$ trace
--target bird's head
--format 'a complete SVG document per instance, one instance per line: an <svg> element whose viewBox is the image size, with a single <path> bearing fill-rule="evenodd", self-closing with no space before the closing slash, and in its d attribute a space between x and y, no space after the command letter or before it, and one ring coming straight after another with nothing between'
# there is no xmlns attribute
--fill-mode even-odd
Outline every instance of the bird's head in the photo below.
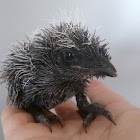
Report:
<svg viewBox="0 0 140 140"><path fill-rule="evenodd" d="M58 68L61 72L66 74L69 78L73 77L83 79L87 78L91 78L95 76L98 78L99 77L103 77L108 76L115 77L117 76L115 67L110 63L111 58L107 51L108 49L106 48L107 44L103 44L98 37L94 34L93 35L89 34L88 30L86 30L79 25L68 24L64 24L60 26L57 26L56 30L60 33L58 38L55 38L55 43L57 47L55 47L54 53L55 61L56 59L56 64Z"/></svg>
<svg viewBox="0 0 140 140"><path fill-rule="evenodd" d="M54 26L53 25L50 29L44 30L44 33L43 38L45 35L47 39L44 39L43 44L45 41L47 45L47 49L48 47L50 51L49 54L52 61L53 59L53 65L55 69L54 71L59 75L59 74L64 78L70 78L68 79L74 78L74 80L78 79L82 79L91 78L95 76L98 78L98 77L102 77L107 76L115 77L117 76L115 67L110 62L111 58L107 51L107 43L103 44L104 43L99 40L101 39L94 34L90 34L88 30L84 27L83 26L82 28L80 24L73 25L72 23L60 23L60 25Z"/></svg>

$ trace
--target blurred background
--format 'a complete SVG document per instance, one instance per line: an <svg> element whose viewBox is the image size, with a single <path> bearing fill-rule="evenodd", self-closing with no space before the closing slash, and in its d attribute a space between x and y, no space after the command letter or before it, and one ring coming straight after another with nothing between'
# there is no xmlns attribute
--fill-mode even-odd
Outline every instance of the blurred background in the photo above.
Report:
<svg viewBox="0 0 140 140"><path fill-rule="evenodd" d="M59 1L53 0L26 0L22 1L16 0L0 0L0 67L2 66L1 62L5 59L6 55L10 52L9 49L11 46L11 44L18 40L19 41L26 40L25 35L30 34L35 30L44 26L48 27L51 22L57 22L60 20L64 20L68 21L72 19L72 20L76 21L80 20L84 25L88 26L91 33L97 30L97 34L101 36L102 39L105 39L110 43L108 47L110 48L109 51L112 57L112 62L116 68L118 72L118 78L111 78L107 77L103 82L111 88L122 95L130 101L134 106L140 107L140 43L140 0L119 0L115 1L109 0L63 0ZM7 91L5 84L0 85L0 113L5 106ZM1 127L0 129L0 140L4 140Z"/></svg>

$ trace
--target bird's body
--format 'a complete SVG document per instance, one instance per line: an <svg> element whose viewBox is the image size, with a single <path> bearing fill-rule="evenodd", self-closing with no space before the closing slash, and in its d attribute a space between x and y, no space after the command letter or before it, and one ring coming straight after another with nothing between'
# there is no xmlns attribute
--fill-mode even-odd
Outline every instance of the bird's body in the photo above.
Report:
<svg viewBox="0 0 140 140"><path fill-rule="evenodd" d="M99 77L100 76L116 76L116 70L110 62L110 57L107 52L106 45L108 44L100 45L99 37L97 37L89 33L88 30L83 27L79 24L75 25L71 23L60 23L60 25L52 26L49 28L45 28L34 36L34 38L19 44L18 46L15 46L13 52L9 56L5 63L6 65L4 68L2 78L4 78L8 85L8 104L18 106L16 107L22 108L29 112L34 116L37 121L42 122L47 125L51 129L50 125L47 120L44 123L44 118L48 118L46 117L43 112L45 109L49 109L53 108L64 101L76 95L77 105L81 113L82 111L87 117L89 113L88 110L92 112L97 115L99 114L95 109L95 107L93 106L91 110L91 104L87 102L85 94L86 83L90 81L87 80L93 76ZM89 106L87 110L83 108L82 104ZM107 118L114 122L111 118ZM88 124L83 127L86 128ZM55 119L59 119L55 117Z"/></svg>

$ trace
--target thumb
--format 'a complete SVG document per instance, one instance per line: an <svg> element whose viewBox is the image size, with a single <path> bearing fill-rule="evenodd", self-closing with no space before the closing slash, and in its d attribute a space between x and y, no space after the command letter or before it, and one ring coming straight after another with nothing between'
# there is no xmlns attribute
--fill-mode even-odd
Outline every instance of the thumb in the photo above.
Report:
<svg viewBox="0 0 140 140"><path fill-rule="evenodd" d="M15 129L20 125L25 123L34 122L35 122L34 119L31 114L28 113L23 110L18 108L14 106L7 106L2 112L1 117L1 121L3 129L4 136L7 137L5 136L9 135L10 132Z"/></svg>

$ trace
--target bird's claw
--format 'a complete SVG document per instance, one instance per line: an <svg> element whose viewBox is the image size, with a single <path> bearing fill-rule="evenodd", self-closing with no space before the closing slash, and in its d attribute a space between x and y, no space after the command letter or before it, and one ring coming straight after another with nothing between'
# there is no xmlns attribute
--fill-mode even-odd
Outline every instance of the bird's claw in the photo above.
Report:
<svg viewBox="0 0 140 140"><path fill-rule="evenodd" d="M115 125L116 125L115 120L114 122L113 117L111 113L109 112L111 111L109 111L105 108L102 114Z"/></svg>
<svg viewBox="0 0 140 140"><path fill-rule="evenodd" d="M47 116L43 114L41 114L38 118L38 122L40 122L47 126L48 126L49 129L52 133L52 130L50 122L52 121L59 122L59 123L61 126L62 127L63 127L62 123L58 116L55 115Z"/></svg>
<svg viewBox="0 0 140 140"><path fill-rule="evenodd" d="M52 134L52 130L50 122L48 118L46 116L43 121L43 124L47 126L48 126L48 127Z"/></svg>
<svg viewBox="0 0 140 140"><path fill-rule="evenodd" d="M53 116L48 116L48 117L50 121L54 121L59 122L59 123L63 129L63 125L60 119L57 115L51 115Z"/></svg>
<svg viewBox="0 0 140 140"><path fill-rule="evenodd" d="M115 125L116 125L115 120L114 122L113 117L111 113L104 107L98 103L94 103L96 104L90 104L87 108L86 113L85 113L80 110L79 112L81 116L84 120L83 121L83 126L86 133L87 133L86 127L88 126L91 121L95 119L97 115L103 115ZM88 112L90 113L87 113Z"/></svg>

